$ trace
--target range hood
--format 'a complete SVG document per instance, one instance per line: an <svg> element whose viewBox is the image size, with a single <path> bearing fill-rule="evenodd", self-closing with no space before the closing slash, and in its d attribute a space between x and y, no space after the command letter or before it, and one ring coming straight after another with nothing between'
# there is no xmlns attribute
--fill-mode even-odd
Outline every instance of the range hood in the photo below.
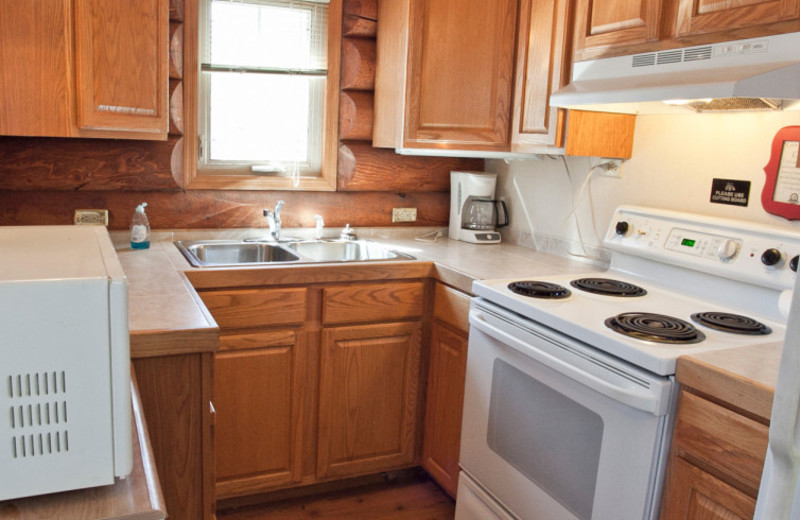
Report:
<svg viewBox="0 0 800 520"><path fill-rule="evenodd" d="M578 62L573 65L572 83L551 95L550 105L558 107L635 114L687 112L687 108L702 111L708 100L720 100L704 108L709 110L800 109L800 32L780 35Z"/></svg>

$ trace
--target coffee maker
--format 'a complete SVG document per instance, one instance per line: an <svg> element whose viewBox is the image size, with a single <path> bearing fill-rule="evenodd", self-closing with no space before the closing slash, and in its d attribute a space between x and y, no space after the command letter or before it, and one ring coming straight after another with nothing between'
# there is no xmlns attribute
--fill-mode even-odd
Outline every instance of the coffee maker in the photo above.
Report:
<svg viewBox="0 0 800 520"><path fill-rule="evenodd" d="M462 172L452 171L451 176L451 196L449 238L472 243L483 244L501 243L501 236L495 229L508 224L508 216L505 203L494 199L497 178L495 174L479 172Z"/></svg>

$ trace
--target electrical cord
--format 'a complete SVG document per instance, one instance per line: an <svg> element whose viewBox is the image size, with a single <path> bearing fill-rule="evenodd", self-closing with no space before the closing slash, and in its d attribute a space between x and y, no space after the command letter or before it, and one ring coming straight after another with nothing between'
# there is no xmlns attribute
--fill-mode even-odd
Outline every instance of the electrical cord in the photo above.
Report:
<svg viewBox="0 0 800 520"><path fill-rule="evenodd" d="M447 231L447 228L439 228L432 231L416 237L414 237L414 240L417 241L429 243L436 243L439 238L444 237Z"/></svg>
<svg viewBox="0 0 800 520"><path fill-rule="evenodd" d="M584 254L580 254L567 251L568 255L595 261L602 261L602 259L592 255L587 250L583 237L579 220L576 213L577 209L577 204L582 199L584 191L588 191L589 195L589 206L592 225L595 234L599 239L599 234L597 230L591 191L590 182L594 174L597 169L603 167L603 163L590 167L588 173L579 190L577 197L571 197L571 210L562 223L566 223L570 218L574 218L579 242ZM570 185L571 193L574 193L574 186L571 171L565 157L561 156Z"/></svg>

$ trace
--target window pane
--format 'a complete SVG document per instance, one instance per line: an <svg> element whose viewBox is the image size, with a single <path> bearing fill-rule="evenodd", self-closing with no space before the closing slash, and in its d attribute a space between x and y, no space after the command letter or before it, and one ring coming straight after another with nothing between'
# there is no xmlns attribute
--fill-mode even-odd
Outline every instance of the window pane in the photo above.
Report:
<svg viewBox="0 0 800 520"><path fill-rule="evenodd" d="M244 67L260 67L294 69L326 69L325 43L326 17L327 6L323 4L285 3L255 3L220 1L211 1L210 18L210 41L208 62L217 65L228 65Z"/></svg>
<svg viewBox="0 0 800 520"><path fill-rule="evenodd" d="M324 78L315 78L281 75L227 73L222 72L202 73L209 82L210 100L209 129L209 160L214 161L279 161L309 163L317 163L321 152L318 145L321 141L321 124L314 121L321 120L322 96L324 89Z"/></svg>

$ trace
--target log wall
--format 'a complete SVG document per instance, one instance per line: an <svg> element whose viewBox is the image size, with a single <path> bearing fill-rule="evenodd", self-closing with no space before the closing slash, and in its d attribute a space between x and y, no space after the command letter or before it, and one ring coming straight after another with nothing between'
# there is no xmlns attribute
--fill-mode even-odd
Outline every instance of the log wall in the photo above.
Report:
<svg viewBox="0 0 800 520"><path fill-rule="evenodd" d="M377 0L344 0L343 43L340 118L340 145L337 192L242 191L230 190L184 190L182 154L183 138L183 24L184 0L170 0L170 114L169 139L163 142L119 140L0 137L0 225L71 224L74 208L105 208L109 210L110 229L128 228L135 205L148 201L148 214L153 228L197 228L264 227L262 210L280 200L287 201L283 219L287 227L312 227L314 214L323 214L327 226L390 226L392 207L417 207L417 226L447 226L449 202L449 171L458 169L481 170L484 165L482 160L399 156L390 150L371 148L372 110L375 64L375 41L377 30Z"/></svg>

